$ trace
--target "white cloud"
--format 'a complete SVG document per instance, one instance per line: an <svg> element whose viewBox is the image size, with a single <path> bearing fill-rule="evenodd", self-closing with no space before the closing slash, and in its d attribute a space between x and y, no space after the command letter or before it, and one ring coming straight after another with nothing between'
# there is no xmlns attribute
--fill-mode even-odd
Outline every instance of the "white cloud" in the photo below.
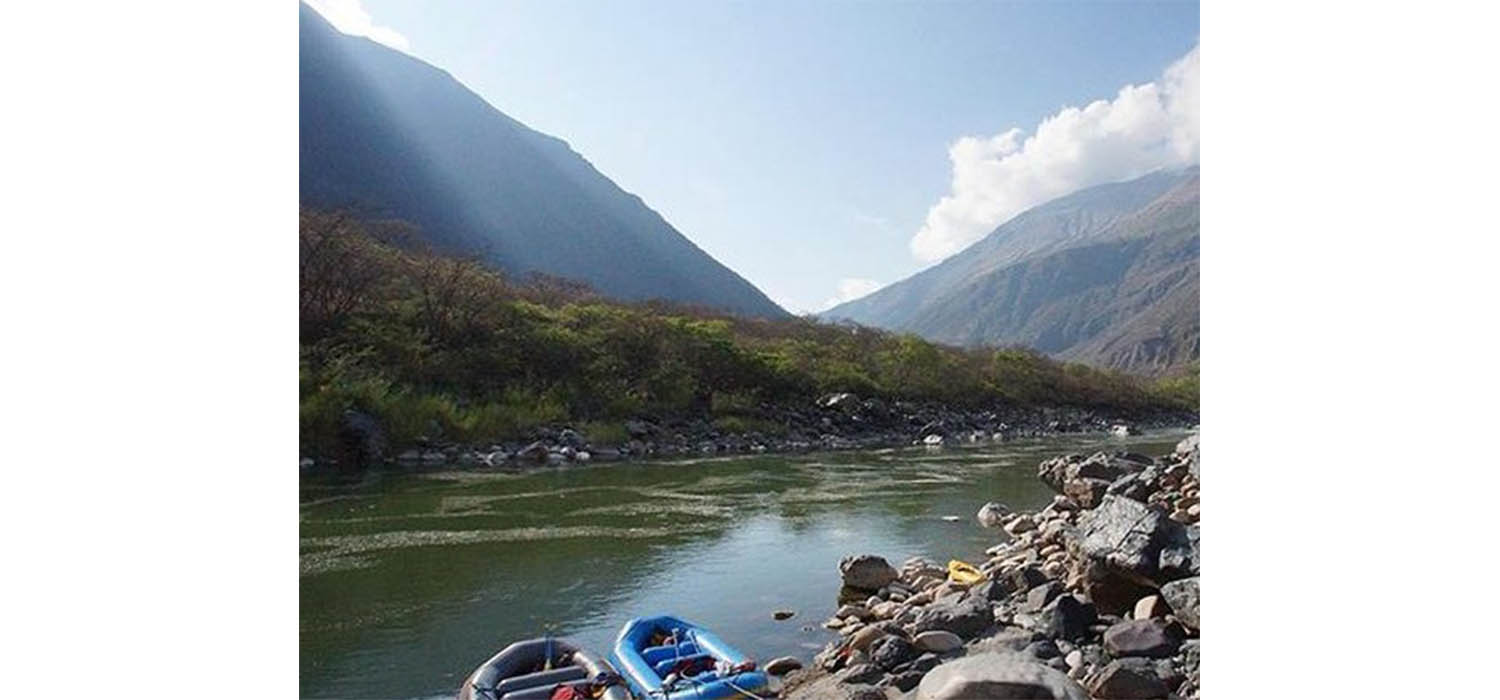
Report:
<svg viewBox="0 0 1500 700"><path fill-rule="evenodd" d="M306 0L307 4L315 10L342 33L366 37L391 48L410 53L410 42L406 37L392 28L375 24L371 15L362 5L361 0Z"/></svg>
<svg viewBox="0 0 1500 700"><path fill-rule="evenodd" d="M1125 85L1112 100L1098 100L1082 108L1068 107L1043 120L1029 138L1017 127L990 137L962 137L950 146L949 155L953 165L952 191L929 210L925 224L909 242L913 255L924 262L939 260L963 249L1018 213L1043 202L1089 186L1134 178L1157 169L1195 164L1199 157L1199 51L1197 47L1167 68L1157 81L1138 86Z"/></svg>
<svg viewBox="0 0 1500 700"><path fill-rule="evenodd" d="M818 312L825 311L838 305L867 295L881 288L882 284L874 280L861 278L843 278L838 281L836 296L826 300Z"/></svg>

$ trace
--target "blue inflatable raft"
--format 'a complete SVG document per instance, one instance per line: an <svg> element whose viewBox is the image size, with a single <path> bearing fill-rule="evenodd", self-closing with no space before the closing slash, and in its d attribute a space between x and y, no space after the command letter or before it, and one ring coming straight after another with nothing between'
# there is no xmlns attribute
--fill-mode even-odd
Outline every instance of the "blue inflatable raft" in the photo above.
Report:
<svg viewBox="0 0 1500 700"><path fill-rule="evenodd" d="M752 697L766 689L770 680L765 673L755 669L755 663L708 630L671 616L638 617L625 625L618 635L610 660L637 696L657 700L711 700L723 698Z"/></svg>

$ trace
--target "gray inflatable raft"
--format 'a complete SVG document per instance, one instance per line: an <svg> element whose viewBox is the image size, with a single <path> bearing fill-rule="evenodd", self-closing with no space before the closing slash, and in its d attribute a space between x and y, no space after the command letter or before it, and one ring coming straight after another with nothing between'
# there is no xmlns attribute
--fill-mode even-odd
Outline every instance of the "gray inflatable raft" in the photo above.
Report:
<svg viewBox="0 0 1500 700"><path fill-rule="evenodd" d="M478 667L464 682L459 692L458 700L548 700L557 684L587 683L603 672L618 680L616 672L606 660L591 653L566 640L554 638L544 638L516 642L506 647ZM630 700L631 696L623 682L618 682L604 690L603 700Z"/></svg>

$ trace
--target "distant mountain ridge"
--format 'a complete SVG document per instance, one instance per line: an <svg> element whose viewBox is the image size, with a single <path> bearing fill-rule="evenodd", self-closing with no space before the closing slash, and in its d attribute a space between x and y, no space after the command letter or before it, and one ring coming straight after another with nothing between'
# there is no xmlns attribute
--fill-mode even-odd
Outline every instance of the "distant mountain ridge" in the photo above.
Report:
<svg viewBox="0 0 1500 700"><path fill-rule="evenodd" d="M620 189L561 140L532 130L500 112L442 70L366 39L341 34L304 3L300 6L300 195L304 204L323 207L352 207L412 222L439 246L451 252L478 254L512 274L536 271L586 282L606 295L627 300L662 299L720 309L738 314L778 318L789 315L758 289L700 249L635 196Z"/></svg>
<svg viewBox="0 0 1500 700"><path fill-rule="evenodd" d="M1111 368L1150 373L1167 371L1197 360L1199 349L1198 290L1199 175L1197 166L1183 170L1155 172L1133 180L1091 187L1032 208L1006 222L982 240L921 273L823 313L822 317L911 332L932 340L963 345L1026 345L1060 358Z"/></svg>

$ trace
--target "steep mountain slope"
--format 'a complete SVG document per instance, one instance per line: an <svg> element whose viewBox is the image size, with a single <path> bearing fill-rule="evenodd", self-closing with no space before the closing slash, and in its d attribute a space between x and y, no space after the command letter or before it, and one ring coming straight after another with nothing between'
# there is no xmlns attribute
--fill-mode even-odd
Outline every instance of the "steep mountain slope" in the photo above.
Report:
<svg viewBox="0 0 1500 700"><path fill-rule="evenodd" d="M1198 170L1193 168L1178 172L1158 172L1130 181L1086 189L1024 212L967 249L913 277L825 312L824 317L913 332L933 340L968 345L1026 345L1062 358L1135 371L1157 372L1195 360L1198 354Z"/></svg>
<svg viewBox="0 0 1500 700"><path fill-rule="evenodd" d="M607 295L629 300L659 298L713 307L747 315L783 317L788 315L760 291L693 244L635 196L620 189L560 140L537 132L504 115L440 69L365 39L340 34L312 9L300 5L300 188L303 204L330 207L350 206L369 213L411 221L445 251L478 254L512 273L538 271L586 282Z"/></svg>

